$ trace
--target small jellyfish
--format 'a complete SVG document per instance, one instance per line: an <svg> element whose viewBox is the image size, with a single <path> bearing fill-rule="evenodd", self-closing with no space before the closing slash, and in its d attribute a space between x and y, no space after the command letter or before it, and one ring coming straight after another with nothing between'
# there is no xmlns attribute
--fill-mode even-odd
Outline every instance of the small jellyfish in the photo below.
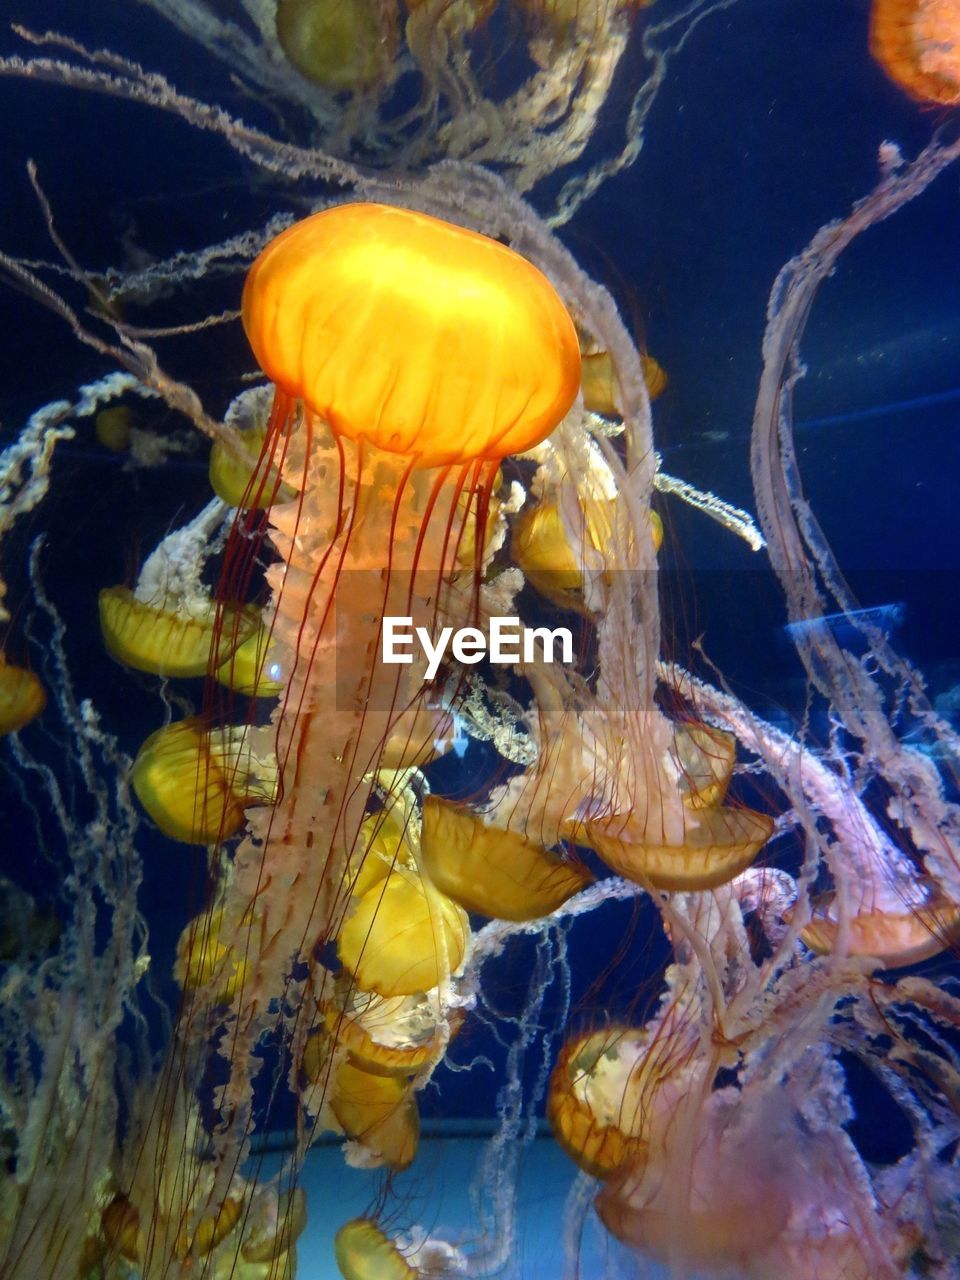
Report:
<svg viewBox="0 0 960 1280"><path fill-rule="evenodd" d="M829 954L841 948L850 956L875 958L883 968L898 968L916 964L933 957L955 944L960 933L960 907L948 902L911 906L904 902L880 904L841 919L835 910L833 901L819 905L812 919L801 931L801 939L816 954Z"/></svg>
<svg viewBox="0 0 960 1280"><path fill-rule="evenodd" d="M548 498L524 509L513 525L511 548L514 561L523 571L527 580L543 596L559 606L587 613L583 601L584 572L586 555L599 561L610 538L616 500L606 500L585 500L579 504L582 555L575 552L561 512L557 504ZM662 546L663 532L662 523L656 513L650 511L651 534L656 551Z"/></svg>
<svg viewBox="0 0 960 1280"><path fill-rule="evenodd" d="M235 834L243 825L247 805L271 803L276 795L276 763L266 755L258 756L252 746L253 731L242 728L207 731L200 719L190 718L167 725L149 736L141 747L134 762L131 780L138 799L160 829L173 838L188 843L211 844Z"/></svg>
<svg viewBox="0 0 960 1280"><path fill-rule="evenodd" d="M235 650L218 665L215 673L217 681L236 692L249 697L270 698L280 696L285 686L283 680L283 666L271 641L269 629L261 622L246 639L241 639ZM238 637L238 632L231 627L229 633L232 642Z"/></svg>
<svg viewBox="0 0 960 1280"><path fill-rule="evenodd" d="M46 705L46 693L40 681L32 671L8 662L0 652L0 735L19 731L39 715Z"/></svg>
<svg viewBox="0 0 960 1280"><path fill-rule="evenodd" d="M315 84L334 92L362 90L386 79L397 48L398 38L398 15L395 0L279 0L276 11L277 39L286 56L299 73Z"/></svg>
<svg viewBox="0 0 960 1280"><path fill-rule="evenodd" d="M283 485L275 469L260 474L257 463L264 444L266 427L236 432L242 456L229 452L220 441L215 441L211 449L208 471L211 487L219 498L229 506L246 510L263 510L280 501L290 501L294 496L293 491Z"/></svg>
<svg viewBox="0 0 960 1280"><path fill-rule="evenodd" d="M423 868L435 886L466 909L498 919L524 921L549 915L575 894L592 882L593 877L576 863L565 861L521 834L486 825L478 816L432 795L424 800L421 857Z"/></svg>
<svg viewBox="0 0 960 1280"><path fill-rule="evenodd" d="M338 1230L334 1244L337 1265L345 1280L416 1280L417 1272L406 1260L394 1241L389 1238L374 1221L368 1218L357 1218L346 1223Z"/></svg>
<svg viewBox="0 0 960 1280"><path fill-rule="evenodd" d="M178 941L174 975L182 990L189 992L203 990L213 993L213 1001L218 1004L230 1002L243 983L246 965L234 946L222 940L223 911L207 911L188 923Z"/></svg>
<svg viewBox="0 0 960 1280"><path fill-rule="evenodd" d="M95 435L99 444L114 453L124 453L129 449L132 430L136 423L136 416L129 406L120 404L106 408L97 413L95 420Z"/></svg>
<svg viewBox="0 0 960 1280"><path fill-rule="evenodd" d="M338 936L338 955L343 965L353 974L360 989L389 997L411 995L434 987L460 966L470 932L466 912L421 877L418 871L397 863L382 884L375 885L351 904Z"/></svg>
<svg viewBox="0 0 960 1280"><path fill-rule="evenodd" d="M259 614L255 608L218 612L211 603L190 612L182 606L170 607L148 603L127 588L119 586L101 589L98 602L101 631L107 651L119 662L134 669L169 677L195 677L207 675L213 654L215 664L228 664L233 650L252 637L259 627Z"/></svg>
<svg viewBox="0 0 960 1280"><path fill-rule="evenodd" d="M587 821L582 834L575 837L592 847L610 867L625 877L661 890L674 891L707 890L729 882L749 866L774 831L773 817L744 808L724 807L695 809L691 806L682 823L674 832L666 822L657 837L645 817L638 821L632 814L607 816ZM577 826L573 824L571 834L577 833Z"/></svg>
<svg viewBox="0 0 960 1280"><path fill-rule="evenodd" d="M620 412L615 369L609 351L600 351L584 355L582 361L582 391L585 407L589 410L607 417L620 417ZM651 355L643 354L641 360L644 379L650 400L655 401L667 387L668 375Z"/></svg>

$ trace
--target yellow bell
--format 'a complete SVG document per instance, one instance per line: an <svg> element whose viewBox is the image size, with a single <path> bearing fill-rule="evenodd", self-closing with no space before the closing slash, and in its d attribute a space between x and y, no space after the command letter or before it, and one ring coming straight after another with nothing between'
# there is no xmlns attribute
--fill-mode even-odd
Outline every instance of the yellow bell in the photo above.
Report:
<svg viewBox="0 0 960 1280"><path fill-rule="evenodd" d="M335 1255L338 1267L344 1280L417 1280L419 1273L408 1264L394 1242L388 1238L374 1221L368 1218L357 1218L346 1223L337 1232L334 1242Z"/></svg>
<svg viewBox="0 0 960 1280"><path fill-rule="evenodd" d="M277 658L276 648L271 641L268 630L261 623L216 669L216 680L225 686L245 696L254 697L278 697L284 690L283 673Z"/></svg>
<svg viewBox="0 0 960 1280"><path fill-rule="evenodd" d="M680 783L685 802L693 809L720 805L724 799L736 759L736 741L732 734L704 725L684 725L675 729L674 750L681 772Z"/></svg>
<svg viewBox="0 0 960 1280"><path fill-rule="evenodd" d="M603 351L582 356L582 393L585 407L589 410L607 417L619 417L618 392L613 365L609 352ZM651 401L655 400L665 389L668 381L666 373L653 357L645 354L641 356L642 368L648 394Z"/></svg>
<svg viewBox="0 0 960 1280"><path fill-rule="evenodd" d="M38 716L46 706L46 693L40 681L32 671L7 662L4 656L0 653L0 735L17 732Z"/></svg>
<svg viewBox="0 0 960 1280"><path fill-rule="evenodd" d="M586 870L559 857L521 835L488 826L482 820L450 802L430 796L424 801L421 847L422 866L436 888L468 910L501 919L520 921L547 916L594 879Z"/></svg>
<svg viewBox="0 0 960 1280"><path fill-rule="evenodd" d="M261 455L267 434L266 427L237 433L245 455L242 459L230 452L219 442L214 442L210 453L208 473L211 486L218 497L229 506L245 510L263 510L276 504L290 502L296 495L293 489L281 480L275 464L263 462Z"/></svg>
<svg viewBox="0 0 960 1280"><path fill-rule="evenodd" d="M644 1090L648 1085L643 1067L649 1048L649 1036L641 1030L617 1025L573 1039L563 1046L551 1075L545 1111L558 1144L579 1167L595 1177L605 1178L628 1160L635 1161L647 1151L644 1133Z"/></svg>
<svg viewBox="0 0 960 1280"><path fill-rule="evenodd" d="M409 1166L415 1157L419 1136L419 1116L415 1095L406 1080L368 1073L346 1059L337 1068L330 1098L330 1105L337 1120L347 1135L392 1169L400 1170Z"/></svg>
<svg viewBox="0 0 960 1280"><path fill-rule="evenodd" d="M633 815L617 815L586 821L583 836L571 836L594 849L613 870L625 877L667 891L702 891L729 882L749 866L773 832L774 822L771 817L745 808L705 808L690 810L685 820L682 840L670 843L659 830L650 830Z"/></svg>
<svg viewBox="0 0 960 1280"><path fill-rule="evenodd" d="M215 1003L229 1003L243 983L246 965L235 946L224 943L221 939L223 912L218 910L203 913L189 922L181 934L177 947L174 975L181 988L187 992L213 988Z"/></svg>
<svg viewBox="0 0 960 1280"><path fill-rule="evenodd" d="M278 775L275 759L256 755L251 744L255 731L245 727L205 730L201 721L191 718L168 725L152 734L141 747L134 762L131 779L137 797L155 823L167 835L187 843L210 844L235 834L243 824L245 807L252 804L269 804L275 801Z"/></svg>
<svg viewBox="0 0 960 1280"><path fill-rule="evenodd" d="M916 964L939 954L955 944L960 928L960 906L949 903L895 911L865 911L850 917L845 923L847 954L858 957L874 957L883 968L898 968ZM835 949L840 933L839 922L826 907L820 910L801 932L801 938L810 949L821 955L829 954Z"/></svg>
<svg viewBox="0 0 960 1280"><path fill-rule="evenodd" d="M384 79L389 70L397 40L396 3L379 3L375 0L278 0L276 14L277 38L286 56L297 71L312 82L332 91L358 90Z"/></svg>
<svg viewBox="0 0 960 1280"><path fill-rule="evenodd" d="M229 662L230 654L254 634L259 622L259 611L252 607L221 610L218 621L217 607L211 602L208 609L192 614L143 603L127 588L118 586L101 590L98 598L101 629L107 651L118 661L137 670L168 677L196 677L206 675L213 659L214 644L221 663Z"/></svg>
<svg viewBox="0 0 960 1280"><path fill-rule="evenodd" d="M417 873L398 865L384 880L353 899L337 941L340 960L353 975L361 989L389 997L413 994L430 990L456 970L462 962L469 934L469 923L464 910L423 880Z"/></svg>

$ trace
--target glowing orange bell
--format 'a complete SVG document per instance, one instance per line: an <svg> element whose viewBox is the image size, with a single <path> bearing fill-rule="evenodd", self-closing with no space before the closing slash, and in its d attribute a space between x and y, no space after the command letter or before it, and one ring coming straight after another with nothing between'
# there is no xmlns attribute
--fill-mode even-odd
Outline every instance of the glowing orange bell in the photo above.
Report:
<svg viewBox="0 0 960 1280"><path fill-rule="evenodd" d="M960 5L953 0L874 0L871 13L869 42L871 53L890 77L914 99L949 105L960 103Z"/></svg>
<svg viewBox="0 0 960 1280"><path fill-rule="evenodd" d="M243 323L254 354L281 394L300 399L338 435L412 458L421 466L495 459L531 448L551 432L575 400L580 382L580 353L574 324L552 285L534 265L497 241L415 211L373 204L350 204L324 211L292 226L266 246L247 275L242 304Z"/></svg>

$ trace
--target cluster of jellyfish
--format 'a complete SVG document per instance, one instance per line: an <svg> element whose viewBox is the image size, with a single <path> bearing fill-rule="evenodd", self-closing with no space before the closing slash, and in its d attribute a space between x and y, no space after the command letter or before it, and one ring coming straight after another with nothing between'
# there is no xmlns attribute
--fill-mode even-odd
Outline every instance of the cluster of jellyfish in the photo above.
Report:
<svg viewBox="0 0 960 1280"><path fill-rule="evenodd" d="M67 835L71 907L56 962L12 962L4 968L0 1110L8 1158L0 1177L0 1276L77 1280L188 1277L291 1280L309 1211L300 1176L312 1143L335 1136L351 1164L396 1175L417 1163L419 1097L476 1010L486 964L518 936L543 934L614 899L647 896L671 949L653 1004L641 1016L571 1029L550 1062L545 1118L577 1176L569 1276L588 1214L638 1258L681 1276L866 1280L957 1275L960 995L905 969L949 949L960 930L960 832L953 732L927 705L920 676L864 621L870 664L845 651L829 627L796 631L812 688L844 731L821 748L763 722L728 689L661 658L654 489L685 497L768 556L794 623L857 607L804 499L790 427L800 337L818 286L854 238L916 196L959 154L960 144L934 142L913 162L888 163L878 187L784 267L771 296L751 449L759 532L747 515L660 473L649 411L665 375L629 338L612 302L505 180L473 164L388 177L254 134L220 113L214 126L248 158L338 181L346 193L264 241L245 277L240 316L261 377L215 422L117 317L97 348L122 370L37 413L2 457L0 534L46 498L55 446L86 416L112 448L129 445L119 395L159 395L210 436L211 503L153 550L133 587L105 586L98 599L103 643L119 664L170 681L204 678L203 705L156 728L129 762L69 678L55 610L33 565L34 607L52 627L46 672L5 656L0 667L0 723L16 764L40 779ZM609 86L562 62L599 56L626 33L626 6L542 4L528 14L535 85L504 104L485 99L469 67L475 29L504 18L491 5L408 3L403 39L427 86L393 141L429 136L436 151L481 162L522 107L543 126ZM178 0L171 17L271 85L282 54L343 113L341 140L355 138L402 71L399 10L387 4L247 4L263 43L215 34L206 5ZM177 944L178 1011L162 1055L120 1044L150 965L139 908L135 833L145 814L171 840L207 849L209 894ZM384 617L400 617L431 640L520 614L526 589L577 623L576 659L554 663L532 624L511 673L526 702L488 689L468 666L383 662ZM502 1241L399 1222L382 1196L367 1215L344 1221L332 1246L344 1280L507 1274ZM874 2L872 51L917 98L957 102L956 6ZM871 1168L844 1129L853 1114L839 1054L858 1057L908 1120L913 1142L895 1164ZM3 72L101 88L173 109L196 124L201 111L117 60L85 66L80 62L6 59ZM457 801L432 791L430 768L463 724L504 758L494 782ZM278 1172L266 1178L254 1160L268 1045L278 1054L297 1122ZM75 757L69 786L37 761L29 736L55 715ZM3 257L5 274L51 304L85 342L89 327L23 264ZM766 780L766 811L744 804L734 781L743 769ZM792 873L778 865L777 840L801 849ZM84 821L68 812L77 786L86 792ZM543 106L552 73L567 93Z"/></svg>

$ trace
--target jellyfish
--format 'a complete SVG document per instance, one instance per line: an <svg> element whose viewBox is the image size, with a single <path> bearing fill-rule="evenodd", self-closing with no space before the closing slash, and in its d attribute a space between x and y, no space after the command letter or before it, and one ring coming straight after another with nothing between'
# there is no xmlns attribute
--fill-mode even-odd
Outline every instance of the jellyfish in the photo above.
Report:
<svg viewBox="0 0 960 1280"><path fill-rule="evenodd" d="M346 204L299 222L268 245L251 269L244 290L242 317L255 354L275 389L260 467L277 478L266 534L280 558L265 570L273 599L265 614L266 643L286 676L273 717L271 765L256 745L265 730L246 724L207 729L198 721L175 721L144 743L132 774L136 792L160 828L182 840L217 844L247 824L211 907L186 928L177 966L187 1003L181 1036L208 1017L231 1030L222 1042L230 1063L221 1103L222 1129L241 1135L250 1122L259 1039L279 1026L274 1002L303 985L302 998L279 1023L292 1055L291 1082L316 1126L344 1134L368 1162L401 1169L414 1158L417 1126L414 1082L422 1088L457 1023L443 996L469 945L467 912L432 879L420 854L419 811L410 793L410 770L434 754L434 735L449 716L428 700L424 658L390 666L378 658L384 617L401 614L429 631L481 611L491 487L503 456L538 445L570 408L579 386L579 349L573 324L548 279L518 255L494 241L417 212L374 204ZM240 654L245 638L230 602L264 543L239 522L227 547L216 631ZM375 1035L389 1014L398 1028L405 1017L422 1030L385 1065ZM461 542L472 527L472 554L464 565ZM299 964L308 966L307 984L290 976Z"/></svg>
<svg viewBox="0 0 960 1280"><path fill-rule="evenodd" d="M33 672L28 669L9 662L0 653L0 734L12 733L24 727L41 714L46 704L46 693L41 682Z"/></svg>
<svg viewBox="0 0 960 1280"><path fill-rule="evenodd" d="M314 216L279 236L253 265L244 291L244 320L255 353L276 388L271 429L287 478L297 469L297 499L271 510L272 538L286 562L267 571L276 599L271 635L292 675L283 697L278 743L280 769L301 768L308 755L323 760L330 793L320 806L305 814L303 793L284 781L285 799L265 817L270 849L308 838L331 852L312 910L316 937L328 936L345 885L359 871L336 870L342 857L350 858L364 820L370 784L391 736L416 729L424 698L422 661L394 669L369 661L385 615L411 615L432 626L443 606L444 575L451 572L468 602L471 589L454 559L462 529L457 503L468 492L478 526L486 524L489 487L501 456L538 442L560 420L576 394L580 359L572 324L548 283L530 264L493 242L415 212L375 205L347 205ZM314 724L340 745L337 754L295 739ZM426 743L410 738L406 764L413 764ZM284 879L294 875L295 854L285 853ZM302 921L289 924L299 947ZM237 859L237 883L243 878L243 852Z"/></svg>
<svg viewBox="0 0 960 1280"><path fill-rule="evenodd" d="M27 1013L18 1034L12 999L0 1011L17 1126L0 1184L4 1268L16 1275L89 1274L293 1276L306 1207L297 1180L316 1137L335 1134L350 1164L383 1173L368 1210L339 1229L334 1250L345 1277L495 1274L513 1259L518 1152L534 1133L540 1097L576 1182L562 1224L574 1268L579 1216L677 1274L887 1278L951 1272L960 1012L950 986L889 970L949 948L957 925L956 811L938 761L902 742L903 706L946 752L953 743L881 636L864 664L814 626L799 641L812 693L829 707L830 744L768 726L723 683L663 660L657 561L673 550L650 502L692 492L658 470L649 405L657 387L603 287L589 279L534 209L516 195L584 147L628 37L628 16L615 6L549 7L528 16L533 72L507 102L479 89L471 56L493 24L483 5L411 6L392 70L292 78L276 57L279 9L242 6L267 33L255 51L203 4L178 0L169 13L232 57L269 102L312 104L322 137L364 138L365 156L455 154L501 166L509 181L459 162L380 179L330 155L241 128L102 54L88 68L38 57L35 74L134 95L215 129L305 193L311 177L342 183L351 197L284 230L249 234L235 253L255 257L243 296L243 323L270 388L246 388L217 423L128 328L108 355L217 440L210 469L219 504L148 560L134 587L103 586L103 639L139 693L158 687L163 714L130 767L90 703L74 696L36 555L30 579L57 690L42 718L10 737L10 756L63 822L72 912L61 960L4 977ZM822 589L847 614L852 605L799 487L788 412L801 324L839 246L922 188L948 154L938 146L815 240L774 289L754 438L755 493L774 573L782 575L791 621L815 619ZM478 1225L452 1238L430 1203L415 1231L388 1202L394 1182L419 1168L421 1094L446 1059L463 1069L481 1019L494 1023L504 1062L497 1126L477 1178ZM206 895L176 944L177 1022L163 1064L122 1071L121 1020L144 1030L137 988L153 964L137 904L138 841L149 821L179 843ZM383 660L384 617L405 619L428 640L527 606L555 605L577 635L576 662L556 665L535 648L515 660L509 693L464 668ZM643 902L667 961L617 1009L570 997L574 929L611 957L623 931L614 906ZM841 1059L855 1057L908 1119L914 1145L894 1166L872 1168L849 1133L853 1111ZM454 722L499 755L496 776L452 797L427 768L448 744ZM24 429L40 477L66 413L79 423L130 391L130 383L89 386ZM296 1102L292 1147L274 1178L246 1162L279 1094ZM394 74L415 60L430 88L406 121L381 113ZM519 1009L502 1012L485 966L521 954L509 977ZM211 270L214 251L150 268L155 281ZM750 517L702 493L696 507L743 533ZM43 750L63 742L74 769L62 790ZM183 714L189 683L206 677L200 707ZM370 32L358 8L345 16L362 48ZM223 552L215 590L204 566ZM556 112L556 148L541 145Z"/></svg>
<svg viewBox="0 0 960 1280"><path fill-rule="evenodd" d="M952 106L960 102L960 52L957 47L960 34L960 16L955 5L947 0L942 3L918 3L913 0L873 0L870 18L870 50L887 74L912 97L920 101Z"/></svg>
<svg viewBox="0 0 960 1280"><path fill-rule="evenodd" d="M389 70L396 50L398 25L395 5L373 3L363 0L357 3L319 3L315 0L280 0L276 9L276 34L278 42L293 66L310 81L334 91L362 89L384 78Z"/></svg>

